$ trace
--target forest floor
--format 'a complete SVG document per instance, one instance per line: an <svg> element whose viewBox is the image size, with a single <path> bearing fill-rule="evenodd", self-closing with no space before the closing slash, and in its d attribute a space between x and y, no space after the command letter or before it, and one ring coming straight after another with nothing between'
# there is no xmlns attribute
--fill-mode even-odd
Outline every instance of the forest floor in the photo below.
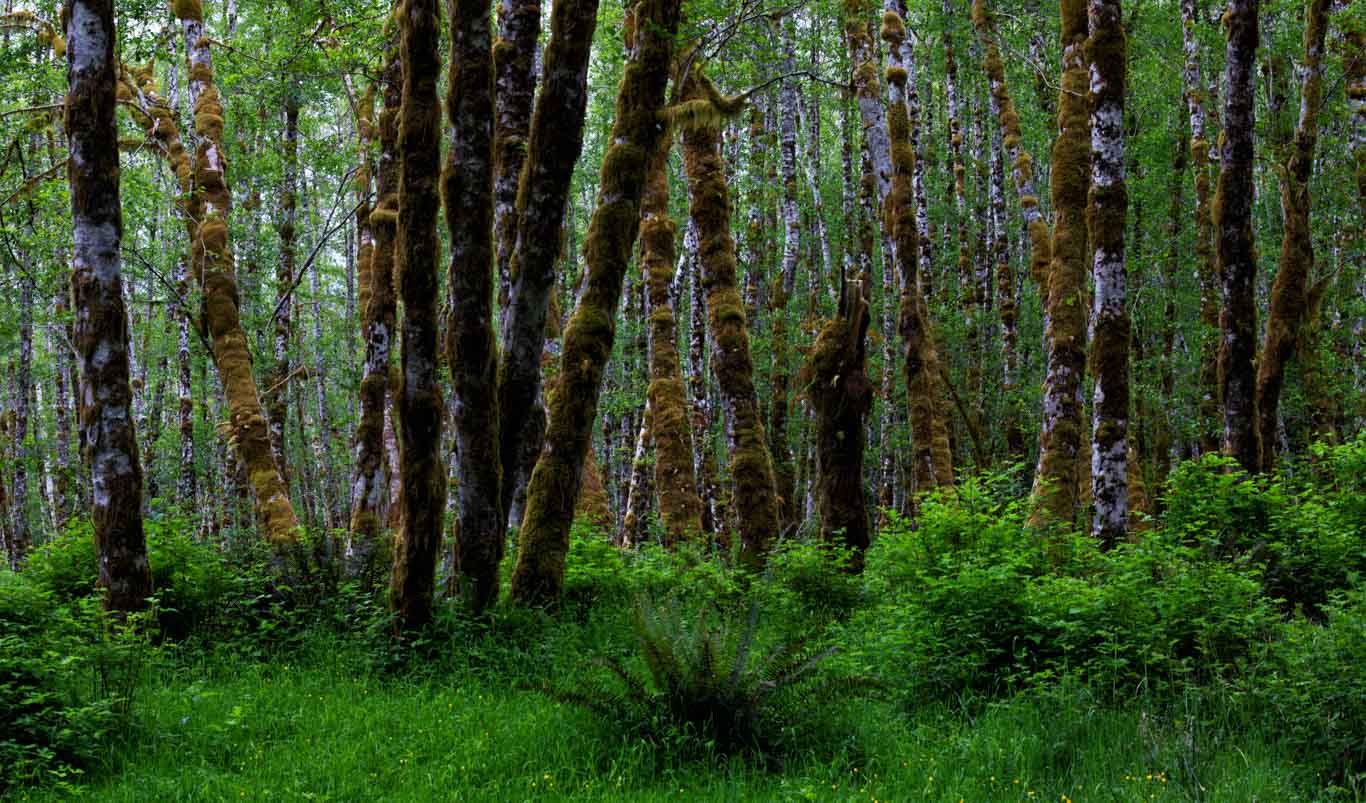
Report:
<svg viewBox="0 0 1366 803"><path fill-rule="evenodd" d="M797 755L777 767L721 758L680 760L605 727L594 715L541 694L470 674L403 676L369 674L355 655L319 642L287 662L198 656L152 668L135 696L136 740L114 745L103 764L80 787L19 790L17 800L87 799L117 801L230 800L349 801L378 800L677 800L700 801L799 800L898 801L1289 801L1315 798L1293 783L1298 774L1287 756L1254 733L1229 731L1192 700L1187 711L1156 713L1138 699L1128 708L1099 707L1080 689L1035 693L991 704L969 715L946 705L905 713L880 700L852 702L847 711L848 741L833 755Z"/></svg>

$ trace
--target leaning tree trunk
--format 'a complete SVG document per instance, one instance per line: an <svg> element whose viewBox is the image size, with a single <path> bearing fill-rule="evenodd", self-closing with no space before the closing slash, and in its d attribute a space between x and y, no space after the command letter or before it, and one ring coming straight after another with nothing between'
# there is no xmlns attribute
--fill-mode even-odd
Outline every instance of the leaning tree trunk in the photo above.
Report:
<svg viewBox="0 0 1366 803"><path fill-rule="evenodd" d="M404 313L402 321L401 380L396 396L401 481L400 500L401 527L396 545L390 596L400 630L414 630L431 620L436 561L440 545L447 487L441 449L444 410L438 376L438 260L441 250L435 222L440 203L440 104L437 92L440 65L438 3L434 0L405 0L401 9L401 51L403 78L398 148L401 160L398 191L397 282Z"/></svg>
<svg viewBox="0 0 1366 803"><path fill-rule="evenodd" d="M1087 219L1092 250L1093 308L1094 332L1090 364L1094 375L1092 454L1093 517L1090 532L1106 547L1123 541L1127 531L1128 508L1127 441L1129 409L1129 370L1130 324L1126 296L1125 225L1128 201L1125 177L1125 151L1124 112L1127 44L1119 0L1089 0L1087 10L1090 35L1085 48L1090 70L1091 181Z"/></svg>
<svg viewBox="0 0 1366 803"><path fill-rule="evenodd" d="M142 523L142 477L132 413L129 376L127 315L122 295L120 248L122 236L117 133L115 124L116 84L114 9L111 0L73 0L67 8L68 84L65 125L70 156L68 168L74 232L71 290L75 324L75 343L81 373L80 424L83 429L94 490L92 512L100 585L106 589L105 608L123 612L143 609L153 588Z"/></svg>
<svg viewBox="0 0 1366 803"><path fill-rule="evenodd" d="M726 430L730 451L730 471L734 487L732 497L743 562L749 567L761 566L772 540L779 532L779 508L772 460L766 441L753 378L754 374L744 306L738 290L734 239L730 230L731 210L730 197L719 147L719 130L705 123L684 129L682 139L684 166L688 178L690 215L697 228L700 270L705 292L713 370L726 416ZM697 64L693 66L683 89L684 102L711 102L716 92Z"/></svg>
<svg viewBox="0 0 1366 803"><path fill-rule="evenodd" d="M670 290L675 275L677 227L669 215L668 155L671 138L666 133L652 155L641 205L641 266L646 283L647 297L650 383L647 392L647 414L655 450L654 482L666 545L698 538L702 529L702 504L698 494L693 462L693 437L690 427L690 410L682 378L673 303Z"/></svg>
<svg viewBox="0 0 1366 803"><path fill-rule="evenodd" d="M1255 275L1256 269L1252 222L1254 138L1254 61L1259 37L1258 24L1259 0L1231 0L1224 18L1228 35L1224 121L1224 141L1221 150L1221 167L1212 208L1217 238L1216 254L1223 302L1220 313L1221 338L1218 365L1219 384L1223 405L1223 451L1251 473L1260 467L1255 391L1256 325Z"/></svg>
<svg viewBox="0 0 1366 803"><path fill-rule="evenodd" d="M679 0L644 0L637 8L640 22L636 44L619 88L611 143L604 157L598 199L585 244L586 282L565 332L557 394L551 406L546 444L529 480L517 562L512 579L512 597L525 604L545 603L559 596L562 589L569 531L596 415L604 370L611 353L623 284L640 223L640 203L648 159L662 133L658 118L663 103L679 18ZM551 56L548 52L545 97L551 94ZM521 241L529 238L528 217L522 217Z"/></svg>
<svg viewBox="0 0 1366 803"><path fill-rule="evenodd" d="M192 228L192 269L203 290L205 324L228 405L230 440L244 465L255 493L257 515L265 530L266 539L279 551L297 542L299 524L283 478L271 454L268 428L252 372L250 349L241 324L238 291L227 224L232 200L226 181L226 162L223 150L223 104L214 82L210 40L205 34L200 3L173 2L173 9L180 18L190 69L190 92L198 141L193 167L194 192L187 197L186 207ZM192 169L185 160L176 161L175 148L180 142L176 134L170 155L178 175L182 169ZM157 118L157 128L174 124L169 117Z"/></svg>
<svg viewBox="0 0 1366 803"><path fill-rule="evenodd" d="M1309 275L1314 263L1314 256L1310 217L1309 181L1312 173L1323 87L1323 55L1329 8L1329 0L1311 0L1308 7L1305 32L1299 117L1289 157L1279 174L1284 230L1277 273L1271 291L1270 304L1260 359L1257 364L1255 409L1258 419L1261 470L1270 472L1275 464L1279 403L1287 365L1304 335L1310 313L1309 294Z"/></svg>
<svg viewBox="0 0 1366 803"><path fill-rule="evenodd" d="M511 297L504 314L497 403L501 421L509 423L500 427L500 459L502 463L501 508L505 525L514 507L513 498L522 494L540 452L547 419L541 402L542 358L546 340L548 315L574 166L581 152L587 96L587 68L596 22L598 0L558 0L551 11L551 37L544 53L543 86L537 98L517 200L516 241L510 264Z"/></svg>
<svg viewBox="0 0 1366 803"><path fill-rule="evenodd" d="M493 326L495 278L493 228L494 223L493 64L489 0L453 0L450 5L451 59L449 67L447 110L453 133L443 185L451 247L448 297L452 309L446 349L456 403L454 420L459 478L457 569L468 579L469 604L480 612L498 599L499 567L505 546L504 525L500 510L502 470L499 454L499 421L497 403L498 350Z"/></svg>
<svg viewBox="0 0 1366 803"><path fill-rule="evenodd" d="M861 571L864 553L870 542L869 520L863 483L863 459L865 447L865 417L871 405L873 385L866 371L866 336L870 320L869 308L865 296L866 279L844 285L837 314L820 332L804 366L801 383L815 411L816 421L817 504L820 514L821 538L851 549L851 569Z"/></svg>
<svg viewBox="0 0 1366 803"><path fill-rule="evenodd" d="M362 334L366 347L360 390L360 417L357 425L352 486L349 554L356 572L363 577L373 576L373 552L380 546L381 516L390 506L391 490L386 479L385 426L396 311L394 272L398 209L399 158L397 149L402 85L402 64L396 27L392 26L385 39L384 67L378 82L382 105L376 133L365 119L361 126L372 138L377 132L380 146L375 179L376 204L360 222L361 244L358 256L358 277ZM390 471L397 471L397 463L389 464Z"/></svg>
<svg viewBox="0 0 1366 803"><path fill-rule="evenodd" d="M1035 509L1030 520L1036 525L1070 525L1075 519L1079 500L1078 485L1084 421L1081 391L1087 356L1086 273L1088 251L1086 223L1091 142L1087 99L1088 71L1083 47L1088 34L1086 0L1062 0L1062 78L1058 104L1059 132L1052 151L1051 194L1056 217L1050 249L1052 259L1047 278L1046 318L1047 364L1044 391L1039 461L1034 484Z"/></svg>

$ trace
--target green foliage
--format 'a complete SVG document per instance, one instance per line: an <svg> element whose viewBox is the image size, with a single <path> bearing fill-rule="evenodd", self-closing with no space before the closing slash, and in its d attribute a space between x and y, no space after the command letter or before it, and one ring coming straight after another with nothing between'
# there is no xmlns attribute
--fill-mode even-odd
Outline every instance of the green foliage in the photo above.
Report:
<svg viewBox="0 0 1366 803"><path fill-rule="evenodd" d="M816 682L815 667L837 650L834 645L817 650L804 640L778 645L762 656L757 649L758 605L753 603L744 622L727 620L705 605L698 613L688 614L676 599L658 608L643 599L638 601L634 624L637 654L646 672L636 673L621 659L607 656L597 662L620 681L619 691L581 691L545 686L540 688L553 697L591 710L613 723L657 745L700 748L723 755L744 753L776 758L793 739L813 726L814 700L822 700L822 692L841 690L847 703L851 693L874 685L865 679L825 677ZM801 700L792 699L800 690Z"/></svg>
<svg viewBox="0 0 1366 803"><path fill-rule="evenodd" d="M860 578L849 571L852 558L850 551L836 545L819 542L787 541L778 546L770 555L765 570L765 582L758 584L755 591L765 602L765 610L780 611L782 615L795 621L810 617L819 621L829 617L842 615L858 607L864 600L864 587Z"/></svg>

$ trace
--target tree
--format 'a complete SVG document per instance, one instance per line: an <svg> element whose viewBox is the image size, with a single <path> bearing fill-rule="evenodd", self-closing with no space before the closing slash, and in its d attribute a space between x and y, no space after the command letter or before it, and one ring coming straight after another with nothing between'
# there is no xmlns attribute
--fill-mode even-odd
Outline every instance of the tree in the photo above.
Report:
<svg viewBox="0 0 1366 803"><path fill-rule="evenodd" d="M152 579L144 537L142 515L142 474L131 406L132 392L129 379L127 315L123 297L120 247L123 230L115 120L116 82L114 7L110 0L72 0L65 15L68 63L68 88L65 125L70 156L68 169L74 237L71 292L82 391L79 410L93 490L92 509L100 584L106 591L105 608L126 613L144 608L152 590Z"/></svg>

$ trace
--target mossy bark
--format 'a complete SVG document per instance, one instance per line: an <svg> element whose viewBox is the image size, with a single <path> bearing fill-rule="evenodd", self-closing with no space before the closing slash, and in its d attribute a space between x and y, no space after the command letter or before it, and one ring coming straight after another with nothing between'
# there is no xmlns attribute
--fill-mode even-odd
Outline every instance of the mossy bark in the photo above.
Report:
<svg viewBox="0 0 1366 803"><path fill-rule="evenodd" d="M510 266L517 235L517 214L516 205L519 179L526 159L536 81L535 66L535 51L541 27L541 8L539 0L499 0L497 8L497 30L493 48L495 82L494 141L495 166L494 195L494 225L497 273L500 305L505 307L510 299L511 279Z"/></svg>
<svg viewBox="0 0 1366 803"><path fill-rule="evenodd" d="M153 589L142 522L142 476L131 408L126 307L123 300L120 250L122 230L117 133L115 124L116 84L114 5L111 0L71 0L65 11L68 63L65 127L70 155L68 174L74 231L71 294L74 317L74 341L80 372L79 416L93 488L91 512L98 563L98 584L105 590L104 603L108 610L123 612L143 609Z"/></svg>
<svg viewBox="0 0 1366 803"><path fill-rule="evenodd" d="M167 131L168 152L174 169L184 184L192 175L193 190L185 205L192 231L192 267L203 293L204 323L228 407L228 439L241 461L255 495L256 512L268 540L277 551L286 551L297 542L299 525L285 482L271 453L269 431L253 375L247 337L241 325L238 289L227 227L232 202L226 179L227 166L223 146L223 109L221 96L213 81L212 53L196 3L180 19L190 70L189 87L198 142L193 163L185 157L170 112L156 118L156 131Z"/></svg>
<svg viewBox="0 0 1366 803"><path fill-rule="evenodd" d="M1329 0L1309 0L1305 25L1299 117L1288 158L1279 172L1284 231L1277 271L1271 291L1270 304L1260 358L1257 365L1255 408L1257 412L1261 470L1270 472L1275 465L1279 404L1287 365L1302 341L1310 318L1309 277L1314 264L1314 253L1310 217L1311 203L1309 189L1318 134L1318 111L1322 101L1324 72L1323 57L1329 7Z"/></svg>
<svg viewBox="0 0 1366 803"><path fill-rule="evenodd" d="M863 482L863 461L865 446L865 419L871 405L873 386L866 370L866 337L871 314L866 298L866 280L845 285L837 316L822 328L806 361L800 382L815 412L816 426L817 501L822 540L849 548L853 554L852 570L862 569L863 554L870 542L869 519Z"/></svg>
<svg viewBox="0 0 1366 803"><path fill-rule="evenodd" d="M282 179L279 196L279 220L277 227L280 248L276 272L276 299L273 338L274 369L269 381L265 401L270 433L272 454L287 488L290 481L285 430L287 422L289 390L293 372L290 348L293 335L292 293L295 272L298 175L298 130L299 102L297 92L288 89L283 104L284 118Z"/></svg>
<svg viewBox="0 0 1366 803"><path fill-rule="evenodd" d="M357 572L366 577L373 574L375 552L380 543L384 515L390 506L390 492L385 474L386 461L384 435L392 351L397 314L394 281L395 244L398 215L398 118L402 87L402 69L396 20L390 20L384 35L384 66L378 82L381 107L376 125L367 114L360 125L368 149L370 141L379 139L378 160L374 167L376 201L373 208L366 206L357 211L360 240L358 259L359 302L365 353L360 390L359 419L356 430L352 481L349 556ZM365 173L372 172L367 158Z"/></svg>
<svg viewBox="0 0 1366 803"><path fill-rule="evenodd" d="M611 143L604 157L598 199L585 243L586 281L565 333L557 393L551 407L545 446L530 478L511 590L514 599L524 604L543 604L558 597L563 587L564 564L569 544L568 534L592 435L605 367L611 353L623 283L640 224L640 204L648 161L661 135L660 117L679 18L679 0L643 0L637 11L645 23L637 33L636 46L619 87Z"/></svg>
<svg viewBox="0 0 1366 803"><path fill-rule="evenodd" d="M550 38L544 54L543 85L537 99L516 202L516 239L510 263L511 298L504 314L497 403L501 419L499 456L502 463L501 506L505 524L514 506L513 500L524 488L543 445L546 417L541 401L542 355L546 340L547 318L555 282L555 264L561 248L561 234L574 168L581 151L587 95L587 67L597 18L598 0L559 0L552 9Z"/></svg>
<svg viewBox="0 0 1366 803"><path fill-rule="evenodd" d="M749 567L759 567L779 529L779 510L774 471L754 385L754 372L744 306L738 289L735 244L730 229L731 201L719 146L719 131L702 125L682 132L684 167L688 178L690 215L698 232L700 273L704 285L713 371L726 415L726 430L730 451L730 471L733 483L732 508L740 540L742 561ZM693 72L684 87L683 98L695 99L703 93L701 76Z"/></svg>
<svg viewBox="0 0 1366 803"><path fill-rule="evenodd" d="M398 629L409 631L427 624L431 618L436 561L442 535L447 483L441 450L444 407L438 377L438 261L441 255L435 220L440 204L440 106L437 91L440 64L438 3L433 0L404 0L401 10L400 46L403 74L398 150L400 154L397 243L397 286L403 307L400 384L396 396L401 481L400 502L401 522L391 580L390 599Z"/></svg>
<svg viewBox="0 0 1366 803"><path fill-rule="evenodd" d="M1093 334L1090 362L1094 378L1091 465L1093 512L1090 532L1106 547L1113 546L1126 538L1129 514L1129 360L1131 325L1127 304L1125 228L1128 199L1126 182L1124 113L1127 43L1119 0L1088 0L1089 37L1084 48L1090 71L1091 178L1087 219L1092 255L1093 302L1092 306Z"/></svg>
<svg viewBox="0 0 1366 803"><path fill-rule="evenodd" d="M1055 219L1050 247L1051 261L1047 278L1046 318L1047 364L1044 391L1038 468L1034 483L1034 511L1030 519L1035 526L1072 525L1077 514L1084 423L1081 390L1087 357L1086 281L1088 252L1086 219L1090 172L1091 133L1087 99L1088 71L1083 47L1089 34L1085 0L1062 0L1062 73L1058 107L1058 135L1052 148L1051 193ZM1118 226L1122 237L1123 217Z"/></svg>
<svg viewBox="0 0 1366 803"><path fill-rule="evenodd" d="M1232 0L1224 18L1227 32L1226 89L1221 167L1213 203L1213 220L1217 235L1216 256L1222 296L1218 371L1223 410L1223 452L1235 459L1246 471L1255 472L1260 465L1255 391L1256 325L1255 275L1256 267L1252 222L1254 139L1254 61L1259 38L1259 0Z"/></svg>
<svg viewBox="0 0 1366 803"><path fill-rule="evenodd" d="M647 392L647 408L655 451L654 482L666 544L699 538L702 530L702 504L698 495L693 460L693 439L688 401L682 377L673 302L670 293L677 262L677 227L669 216L669 193L667 160L671 138L667 135L661 138L651 159L641 206L641 267L646 281L650 380Z"/></svg>
<svg viewBox="0 0 1366 803"><path fill-rule="evenodd" d="M456 454L459 468L457 564L462 575L468 579L468 601L473 609L480 612L498 599L499 567L505 548L497 393L498 349L493 328L495 275L493 230L495 199L494 102L494 60L489 0L453 0L450 5L451 56L446 109L453 132L443 184L447 227L450 238L449 300L451 311L446 347L455 398Z"/></svg>
<svg viewBox="0 0 1366 803"><path fill-rule="evenodd" d="M912 491L922 493L953 485L953 465L949 443L939 359L932 335L919 273L919 227L916 219L914 190L915 154L910 134L912 125L905 102L908 72L896 62L905 28L901 18L893 12L887 12L883 17L882 36L887 42L893 59L886 72L889 86L887 120L894 172L885 212L891 232L901 285L899 327L906 351L904 360L912 441Z"/></svg>
<svg viewBox="0 0 1366 803"><path fill-rule="evenodd" d="M702 503L702 525L705 532L714 533L721 529L724 516L724 508L719 487L717 464L711 436L712 420L705 347L707 335L705 293L700 274L697 228L690 219L685 229L684 246L690 303L688 366L688 390L690 405L692 435L694 444L693 469Z"/></svg>

